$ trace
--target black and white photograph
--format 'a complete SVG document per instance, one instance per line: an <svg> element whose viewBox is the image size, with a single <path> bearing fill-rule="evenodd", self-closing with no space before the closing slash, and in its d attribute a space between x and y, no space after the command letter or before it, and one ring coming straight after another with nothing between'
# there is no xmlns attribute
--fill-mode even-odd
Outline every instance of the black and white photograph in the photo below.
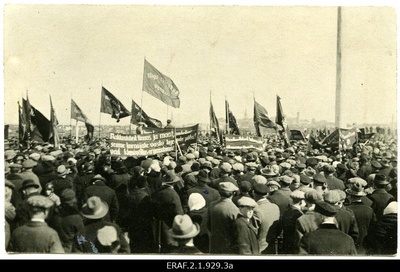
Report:
<svg viewBox="0 0 400 272"><path fill-rule="evenodd" d="M4 201L4 227L1 259L163 259L162 268L168 270L235 270L234 260L316 259L373 259L394 260L398 258L397 188L398 126L397 66L398 62L398 6L395 1L328 1L322 5L323 1L223 1L81 2L3 2L3 105Z"/></svg>

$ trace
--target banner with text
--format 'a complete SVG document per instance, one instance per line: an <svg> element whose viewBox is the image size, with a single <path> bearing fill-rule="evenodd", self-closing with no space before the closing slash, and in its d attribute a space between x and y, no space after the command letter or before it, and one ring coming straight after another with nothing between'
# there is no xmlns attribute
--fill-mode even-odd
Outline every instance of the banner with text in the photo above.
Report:
<svg viewBox="0 0 400 272"><path fill-rule="evenodd" d="M189 145L195 143L197 143L198 129L198 124L195 125L187 127L175 128L176 134L176 138L179 145L186 144L184 145ZM147 127L142 130L146 133L158 133L162 132L171 131L171 129L173 133L173 129L169 128L149 128Z"/></svg>
<svg viewBox="0 0 400 272"><path fill-rule="evenodd" d="M231 150L250 149L263 150L263 142L262 137L246 135L233 135L227 134L229 135L225 135L225 142L226 148L227 150Z"/></svg>
<svg viewBox="0 0 400 272"><path fill-rule="evenodd" d="M110 133L110 154L113 156L150 156L164 153L174 151L175 147L174 142L174 134L173 129L169 131L156 133L146 134L130 134Z"/></svg>

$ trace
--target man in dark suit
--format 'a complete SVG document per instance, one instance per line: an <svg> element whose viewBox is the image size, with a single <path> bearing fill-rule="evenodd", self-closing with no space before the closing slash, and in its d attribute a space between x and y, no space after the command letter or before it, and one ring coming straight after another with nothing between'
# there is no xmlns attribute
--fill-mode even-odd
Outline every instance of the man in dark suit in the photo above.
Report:
<svg viewBox="0 0 400 272"><path fill-rule="evenodd" d="M377 218L377 220L380 220L383 215L384 210L388 204L390 202L394 200L393 196L387 192L385 188L389 183L386 176L383 174L379 173L375 175L374 181L374 185L375 189L369 197L373 201L372 206L372 207Z"/></svg>
<svg viewBox="0 0 400 272"><path fill-rule="evenodd" d="M320 213L323 217L323 222L317 230L307 233L301 238L299 248L299 254L312 255L323 255L344 256L357 255L357 253L354 241L352 237L346 234L337 228L334 217L338 209L334 206L323 201L317 200L316 205L315 212Z"/></svg>

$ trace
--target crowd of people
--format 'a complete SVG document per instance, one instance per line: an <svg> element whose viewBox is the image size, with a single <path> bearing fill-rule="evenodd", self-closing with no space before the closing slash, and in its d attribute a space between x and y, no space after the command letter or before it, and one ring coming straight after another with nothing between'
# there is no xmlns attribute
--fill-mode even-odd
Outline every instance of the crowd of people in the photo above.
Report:
<svg viewBox="0 0 400 272"><path fill-rule="evenodd" d="M397 254L397 139L392 137L360 143L346 153L333 151L329 148L313 148L305 141L292 141L286 145L276 134L266 136L263 150L228 150L203 138L197 143L172 152L144 157L110 156L109 140L104 139L75 143L73 139L65 140L57 148L53 144L33 142L25 149L10 145L5 147L5 248L8 253L164 254L263 255L284 255L364 256L368 255L393 256Z"/></svg>

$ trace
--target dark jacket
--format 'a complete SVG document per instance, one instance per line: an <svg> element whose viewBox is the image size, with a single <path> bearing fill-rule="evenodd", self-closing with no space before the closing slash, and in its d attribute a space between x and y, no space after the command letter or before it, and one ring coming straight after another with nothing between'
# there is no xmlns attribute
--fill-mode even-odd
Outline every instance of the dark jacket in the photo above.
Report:
<svg viewBox="0 0 400 272"><path fill-rule="evenodd" d="M329 224L323 223L317 230L304 234L300 241L299 250L299 254L313 255L334 256L344 256L357 255L356 246L355 248L354 240L348 235L339 230L334 224Z"/></svg>

